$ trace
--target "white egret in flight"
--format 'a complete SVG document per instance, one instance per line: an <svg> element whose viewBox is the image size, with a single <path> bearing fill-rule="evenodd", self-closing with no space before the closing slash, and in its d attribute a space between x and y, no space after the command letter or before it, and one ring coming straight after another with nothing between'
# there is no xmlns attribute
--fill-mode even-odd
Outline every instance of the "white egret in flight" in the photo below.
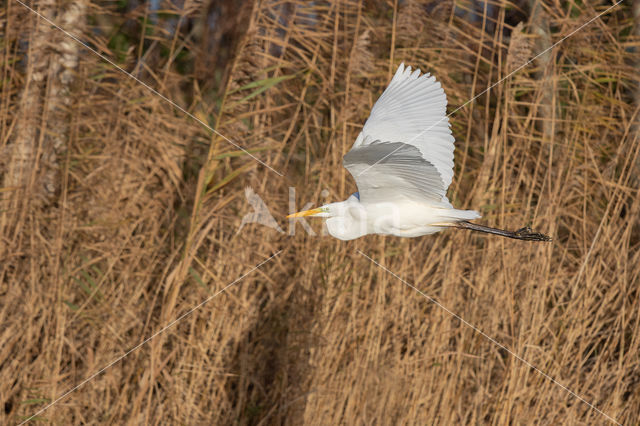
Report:
<svg viewBox="0 0 640 426"><path fill-rule="evenodd" d="M383 234L407 237L415 237L435 233L447 227L456 227L489 233L522 240L550 241L549 237L526 228L513 232L475 224L468 221L482 217L477 211L454 209L445 194L453 178L454 141L446 112L447 100L443 89L434 77L401 64L390 83L373 107L370 115L351 149L343 158L343 165L355 179L358 191L342 202L330 203L318 208L293 214L287 217L326 217L327 230L332 236L342 240L350 240L369 234Z"/></svg>

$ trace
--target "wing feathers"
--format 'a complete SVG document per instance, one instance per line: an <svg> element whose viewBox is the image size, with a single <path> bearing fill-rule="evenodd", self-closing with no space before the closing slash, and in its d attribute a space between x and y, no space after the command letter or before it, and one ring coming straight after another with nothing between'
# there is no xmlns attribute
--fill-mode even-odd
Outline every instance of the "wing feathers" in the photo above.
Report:
<svg viewBox="0 0 640 426"><path fill-rule="evenodd" d="M446 190L450 184L453 176L453 158L454 142L446 112L447 100L443 89L433 76L427 73L422 75L419 69L414 70L401 64L390 83L373 107L370 116L366 122L352 149L378 141L395 141L414 146L418 149L424 159L436 169Z"/></svg>

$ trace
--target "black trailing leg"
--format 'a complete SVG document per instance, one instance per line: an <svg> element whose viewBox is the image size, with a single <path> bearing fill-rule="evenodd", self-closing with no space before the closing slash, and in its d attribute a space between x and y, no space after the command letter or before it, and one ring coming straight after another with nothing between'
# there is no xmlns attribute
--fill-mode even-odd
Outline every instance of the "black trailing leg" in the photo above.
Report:
<svg viewBox="0 0 640 426"><path fill-rule="evenodd" d="M531 228L527 227L522 228L515 231L510 231L484 226L466 221L462 221L452 225L458 228L466 229L503 236L504 237L522 240L533 241L553 241L550 237L540 233L534 232Z"/></svg>

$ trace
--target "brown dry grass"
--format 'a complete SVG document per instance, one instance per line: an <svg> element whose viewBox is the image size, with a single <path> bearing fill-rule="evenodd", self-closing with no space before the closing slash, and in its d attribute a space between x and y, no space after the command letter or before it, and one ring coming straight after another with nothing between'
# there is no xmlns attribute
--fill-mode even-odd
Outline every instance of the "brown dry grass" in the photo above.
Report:
<svg viewBox="0 0 640 426"><path fill-rule="evenodd" d="M426 424L603 424L608 420L365 258L359 249L622 423L640 422L640 227L637 26L627 2L451 116L457 142L456 173L449 195L456 207L480 209L485 224L513 228L526 224L554 236L553 244L534 244L450 231L417 240L372 236L345 243L327 237L289 236L259 225L247 225L236 235L242 216L250 211L242 189L251 185L280 220L288 211L288 186L295 186L298 203L315 202L343 199L355 189L341 162L374 102L401 60L434 73L443 84L453 110L503 77L532 52L563 38L609 5L577 2L456 2L354 0L308 2L248 1L237 7L190 1L182 10L163 2L164 15L142 40L140 22L154 22L147 7L119 9L117 3L42 1L39 8L145 81L286 175L280 178L86 50L63 50L65 37L10 0L0 14L2 29L0 268L0 411L1 423L14 423L32 414L279 250L278 256L38 416L57 424L229 424ZM223 25L204 31L203 13L224 13ZM80 5L86 16L64 15L70 4ZM114 33L127 35L128 44L116 43Z"/></svg>

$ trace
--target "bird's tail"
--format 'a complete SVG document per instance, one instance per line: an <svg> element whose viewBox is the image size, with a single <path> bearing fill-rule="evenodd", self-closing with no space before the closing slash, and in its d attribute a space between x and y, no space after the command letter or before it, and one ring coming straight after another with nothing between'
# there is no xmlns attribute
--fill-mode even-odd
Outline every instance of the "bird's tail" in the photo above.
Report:
<svg viewBox="0 0 640 426"><path fill-rule="evenodd" d="M477 211L473 210L467 210L447 209L446 213L442 215L444 219L445 218L453 222L472 220L477 219L482 217Z"/></svg>

